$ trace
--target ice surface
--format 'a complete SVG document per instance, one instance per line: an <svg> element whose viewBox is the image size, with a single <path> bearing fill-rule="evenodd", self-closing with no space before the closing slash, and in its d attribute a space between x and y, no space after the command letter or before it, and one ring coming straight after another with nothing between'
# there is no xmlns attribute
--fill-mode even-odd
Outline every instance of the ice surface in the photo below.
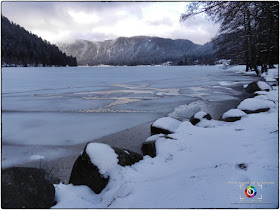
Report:
<svg viewBox="0 0 280 210"><path fill-rule="evenodd" d="M70 113L60 113L46 112L42 113L34 112L14 112L10 113L2 113L2 142L7 144L40 145L59 145L64 146L85 143L109 134L114 133L146 123L150 122L160 117L158 114L148 113Z"/></svg>
<svg viewBox="0 0 280 210"><path fill-rule="evenodd" d="M118 160L118 156L112 148L108 145L100 143L91 143L87 145L86 152L90 158L90 159L92 163L93 164L98 167L99 171L99 172L104 178L108 178L108 177L117 166Z"/></svg>
<svg viewBox="0 0 280 210"><path fill-rule="evenodd" d="M238 109L230 109L230 110L224 113L222 117L223 119L231 117L241 117L246 115L246 113Z"/></svg>
<svg viewBox="0 0 280 210"><path fill-rule="evenodd" d="M276 107L276 104L274 102L266 100L259 99L253 98L249 98L244 100L238 105L237 109L244 110L254 111L260 109L271 108Z"/></svg>
<svg viewBox="0 0 280 210"><path fill-rule="evenodd" d="M158 128L160 128L165 129L170 131L173 132L177 129L182 122L172 118L168 117L165 117L158 119L151 125Z"/></svg>
<svg viewBox="0 0 280 210"><path fill-rule="evenodd" d="M85 143L94 139L136 126L143 124L168 115L168 113L173 112L176 107L201 100L211 100L215 101L231 99L236 100L235 96L242 93L226 87L218 89L220 93L214 93L220 81L228 82L234 84L238 81L246 84L257 79L253 77L235 74L235 70L245 68L240 66L224 70L214 66L169 66L151 67L143 66L141 67L82 67L56 68L52 67L38 68L2 68L2 143L12 145L60 145L67 146ZM20 148L16 147L19 158L11 159L17 162L21 159L25 161L34 153L25 153L27 146ZM5 159L2 164L12 164L12 160ZM12 157L12 151L10 147L8 156ZM53 146L50 150L54 150Z"/></svg>

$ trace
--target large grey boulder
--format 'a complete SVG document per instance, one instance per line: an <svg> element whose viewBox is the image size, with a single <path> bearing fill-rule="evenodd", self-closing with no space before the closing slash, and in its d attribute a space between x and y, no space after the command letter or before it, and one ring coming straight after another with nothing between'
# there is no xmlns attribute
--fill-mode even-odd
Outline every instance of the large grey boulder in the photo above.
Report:
<svg viewBox="0 0 280 210"><path fill-rule="evenodd" d="M85 185L91 188L94 192L98 194L105 188L109 181L110 175L103 173L110 169L107 167L113 167L115 163L121 166L126 166L131 165L143 159L143 156L137 153L127 150L111 147L109 145L98 143L88 143L85 147L81 155L78 157L73 166L69 183L72 183L74 185ZM89 148L96 148L100 149L105 148L104 155L102 150L97 152L93 151L90 151ZM118 159L114 164L114 155ZM95 163L93 159L98 159ZM104 162L105 166L102 165L102 162ZM98 157L98 155L101 156L103 157Z"/></svg>
<svg viewBox="0 0 280 210"><path fill-rule="evenodd" d="M13 167L14 168L3 169L2 172L1 203L1 207L5 209L13 209L17 208L19 209L23 208L34 209L47 209L52 207L55 203L55 190L53 185L50 181L46 179L47 173L42 169L35 168Z"/></svg>

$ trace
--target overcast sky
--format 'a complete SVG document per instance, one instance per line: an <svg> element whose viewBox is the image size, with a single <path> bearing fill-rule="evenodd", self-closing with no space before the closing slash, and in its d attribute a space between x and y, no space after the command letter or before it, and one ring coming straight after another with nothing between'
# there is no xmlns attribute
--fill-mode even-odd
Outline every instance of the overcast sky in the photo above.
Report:
<svg viewBox="0 0 280 210"><path fill-rule="evenodd" d="M194 19L183 22L179 22L181 13L185 11L186 2L2 2L2 14L12 21L52 43L74 39L83 39L95 41L101 41L109 39L114 39L121 36L128 37L141 35L150 36L155 36L174 39L188 39L198 44L203 44L211 40L216 34L218 29L218 25L205 19L204 17L198 16Z"/></svg>

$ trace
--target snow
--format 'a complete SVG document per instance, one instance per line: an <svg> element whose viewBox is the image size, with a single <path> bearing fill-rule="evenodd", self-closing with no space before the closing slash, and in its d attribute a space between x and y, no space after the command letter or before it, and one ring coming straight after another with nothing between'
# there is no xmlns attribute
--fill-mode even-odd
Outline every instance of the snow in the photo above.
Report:
<svg viewBox="0 0 280 210"><path fill-rule="evenodd" d="M279 76L278 64L277 67L273 69L269 69L268 68L267 73L264 73L260 76L264 77L267 82L271 82L278 81L275 79L280 77Z"/></svg>
<svg viewBox="0 0 280 210"><path fill-rule="evenodd" d="M189 104L187 104L181 105L175 108L174 111L169 114L168 117L171 117L176 119L185 120L190 118L195 114L201 110L203 109L203 110L207 109L205 102L201 101L196 101Z"/></svg>
<svg viewBox="0 0 280 210"><path fill-rule="evenodd" d="M246 113L238 109L231 109L223 114L222 119L228 118L231 117L241 117L246 116Z"/></svg>
<svg viewBox="0 0 280 210"><path fill-rule="evenodd" d="M157 140L162 137L164 137L164 134L155 134L157 135L153 135L147 138L146 141L146 142L149 141L153 141Z"/></svg>
<svg viewBox="0 0 280 210"><path fill-rule="evenodd" d="M143 160L131 166L120 167L112 171L112 175L107 186L100 194L96 195L87 186L77 186L61 184L55 185L57 204L52 208L278 208L278 172L279 168L278 157L278 108L278 98L273 96L278 95L278 88L274 88L270 92L266 92L263 96L276 99L275 104L271 101L253 98L246 99L239 104L251 108L258 108L258 105L271 107L271 111L255 114L250 114L238 121L233 123L213 120L209 121L202 119L200 123L209 122L208 128L193 125L188 121L181 122L174 130L174 134L168 135L174 139L165 139L161 134L150 137L146 140L162 139L156 142L157 154L155 158L144 156ZM244 192L247 186L254 186L258 193L254 198L247 198ZM242 111L233 108L224 114L231 116L243 115ZM246 170L239 165L247 165Z"/></svg>
<svg viewBox="0 0 280 210"><path fill-rule="evenodd" d="M119 172L115 174L115 179L110 179L109 184L98 196L85 187L60 184L56 186L56 196L57 204L53 208L154 208L278 208L278 119L277 110L270 112L249 115L237 122L233 123L222 122L214 127L204 128L194 126L188 121L182 122L172 137L177 140L165 139L156 142L157 150L157 155L154 159L146 155L143 160L131 166L121 167ZM247 198L244 193L246 186L254 185L258 191L256 198ZM239 168L238 164L247 164L246 170ZM262 195L262 201L258 200Z"/></svg>
<svg viewBox="0 0 280 210"><path fill-rule="evenodd" d="M201 119L199 120L203 119L204 116L208 114L207 113L202 111L197 112L194 116L194 118L199 119Z"/></svg>
<svg viewBox="0 0 280 210"><path fill-rule="evenodd" d="M92 163L93 164L98 167L99 171L100 174L104 176L103 177L107 178L118 165L118 156L112 148L108 145L100 143L89 143L86 148L86 152L90 158L90 159Z"/></svg>
<svg viewBox="0 0 280 210"><path fill-rule="evenodd" d="M33 160L38 160L45 159L45 157L40 155L33 155L28 159Z"/></svg>
<svg viewBox="0 0 280 210"><path fill-rule="evenodd" d="M244 100L236 107L241 110L245 110L254 111L259 109L263 109L276 107L276 104L272 101L265 100L254 98L249 98Z"/></svg>
<svg viewBox="0 0 280 210"><path fill-rule="evenodd" d="M278 101L278 96L277 91L274 91L270 93L266 91L257 91L254 93L260 94L257 96L253 98L257 98L264 99L275 101Z"/></svg>
<svg viewBox="0 0 280 210"><path fill-rule="evenodd" d="M257 84L261 90L271 90L271 88L267 83L262 81L258 81Z"/></svg>
<svg viewBox="0 0 280 210"><path fill-rule="evenodd" d="M178 128L181 123L181 121L168 117L165 117L158 119L151 125L158 128L160 128L165 129L170 131L173 132Z"/></svg>

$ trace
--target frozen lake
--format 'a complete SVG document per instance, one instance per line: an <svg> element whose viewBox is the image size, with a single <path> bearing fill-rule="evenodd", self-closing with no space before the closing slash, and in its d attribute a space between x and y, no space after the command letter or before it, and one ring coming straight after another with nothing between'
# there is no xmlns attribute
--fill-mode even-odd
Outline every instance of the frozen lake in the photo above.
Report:
<svg viewBox="0 0 280 210"><path fill-rule="evenodd" d="M239 100L239 96L242 92L242 85L254 81L256 77L236 73L238 69L243 69L243 66L238 66L224 70L220 67L214 66L183 66L179 67L161 66L144 66L142 67L100 67L20 68L2 68L2 143L4 155L9 156L5 151L10 151L11 147L19 145L54 146L69 146L88 142L98 138L149 122L173 112L176 107L189 104L192 111L196 105L199 109L203 107L211 114L211 108L207 104L216 104L231 100ZM29 151L28 155L33 154Z"/></svg>

